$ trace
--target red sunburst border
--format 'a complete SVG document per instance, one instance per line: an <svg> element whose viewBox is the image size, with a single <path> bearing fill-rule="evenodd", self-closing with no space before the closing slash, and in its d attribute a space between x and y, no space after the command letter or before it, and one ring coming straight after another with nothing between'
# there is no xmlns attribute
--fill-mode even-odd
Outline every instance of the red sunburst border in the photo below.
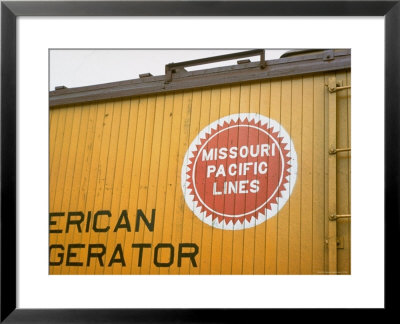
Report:
<svg viewBox="0 0 400 324"><path fill-rule="evenodd" d="M286 149L287 143L283 143L284 137L279 136L279 130L274 132L274 126L267 127L267 124L262 125L261 120L257 122L254 119L250 120L246 117L242 121L239 117L237 121L232 120L228 123L226 120L221 126L219 123L215 129L210 127L210 131L205 133L205 137L200 139L200 143L196 145L196 149L191 152L193 155L188 162L188 166L193 165L195 161L200 149L207 140L216 133L228 127L244 125L247 126L254 126L264 130L278 142L284 159L284 167L282 183L274 195L270 199L265 208L271 211L271 204L278 204L278 198L283 198L281 193L287 190L284 185L289 182L288 178L292 172L288 170L291 168L290 159L291 161L290 150ZM257 221L260 212L256 210L255 212L244 216L238 217L223 216L215 214L207 208L198 200L194 190L192 178L194 170L190 168L186 173L187 177L186 178L188 194L193 195L193 202L202 210L199 212L204 213L206 218L211 217L212 221L216 220L220 223L224 221L227 226L231 221L234 225L239 221L242 225L246 219L249 223L254 216Z"/></svg>

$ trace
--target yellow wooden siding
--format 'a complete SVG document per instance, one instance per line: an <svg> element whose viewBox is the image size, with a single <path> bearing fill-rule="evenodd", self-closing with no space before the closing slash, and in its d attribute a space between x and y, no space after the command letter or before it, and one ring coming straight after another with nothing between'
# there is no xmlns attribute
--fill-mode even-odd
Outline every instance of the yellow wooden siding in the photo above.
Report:
<svg viewBox="0 0 400 324"><path fill-rule="evenodd" d="M350 197L350 174L351 152L342 152L337 155L337 214L351 214ZM342 90L337 93L337 148L351 148L350 135L350 90ZM337 221L337 236L340 241L340 248L338 248L338 265L337 263L338 274L346 274L350 273L350 228L351 222L349 218L345 218ZM336 79L343 82L343 85L349 85L351 82L349 72L344 72L340 73L336 73Z"/></svg>
<svg viewBox="0 0 400 324"><path fill-rule="evenodd" d="M66 213L52 218L56 224L49 227L53 230L61 229L62 233L50 233L50 245L64 245L64 251L55 248L50 254L50 261L58 261L58 253L64 252L62 265L50 265L50 274L323 274L329 270L328 248L326 242L328 235L328 102L327 79L333 75L345 85L350 84L350 70L336 73L318 74L204 89L183 91L169 94L152 95L90 104L80 104L50 110L49 180L50 190L50 213ZM254 112L276 120L290 135L297 153L297 179L290 198L274 217L255 227L233 231L214 228L201 221L187 206L181 186L181 170L187 149L201 130L220 118L231 114ZM337 214L350 214L350 152L337 154ZM337 148L350 147L350 90L337 91ZM350 219L337 220L337 235L344 243L337 251L337 273L350 273ZM173 265L162 267L155 266L155 246L160 243L171 244L174 249ZM199 247L195 267L188 258L182 258L180 267L177 258L180 243L195 243ZM101 266L97 258L87 259L88 244L104 244L106 251ZM150 231L142 221L136 232L136 213L140 208L149 221L155 208L155 231ZM80 232L75 224L65 234L68 212L82 212L84 216ZM92 230L94 216L97 211L110 211L111 218L105 214L99 217L98 228L110 228L105 232L96 232ZM130 222L130 232L125 228L113 231L125 210ZM160 263L169 262L170 248L162 248L157 256ZM83 244L71 248L70 261L80 265L66 265L69 244ZM122 250L125 264L117 262L109 266L110 259L120 256ZM132 244L152 244L151 248L132 248ZM70 218L77 221L81 217L79 213ZM101 252L100 247L93 247L92 252ZM142 254L142 263L138 266L139 254ZM91 224L87 226L89 211Z"/></svg>

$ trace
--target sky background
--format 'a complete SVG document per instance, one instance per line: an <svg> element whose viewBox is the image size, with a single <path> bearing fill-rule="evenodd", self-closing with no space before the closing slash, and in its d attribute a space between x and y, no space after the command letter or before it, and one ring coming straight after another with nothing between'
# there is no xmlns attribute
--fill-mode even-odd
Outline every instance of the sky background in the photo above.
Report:
<svg viewBox="0 0 400 324"><path fill-rule="evenodd" d="M50 71L49 90L53 90L57 86L65 86L70 88L139 78L139 74L146 73L150 73L155 76L164 74L166 64L174 62L178 62L243 51L249 49L232 49L222 50L216 49L180 50L170 49L160 50L120 49L116 50L104 49L92 49L88 50L76 49L51 49L49 54L50 64ZM227 61L187 68L190 71L221 66L231 65L235 65L237 60ZM266 60L277 59L288 50L270 50L266 49ZM250 57L251 61L259 61L259 56Z"/></svg>

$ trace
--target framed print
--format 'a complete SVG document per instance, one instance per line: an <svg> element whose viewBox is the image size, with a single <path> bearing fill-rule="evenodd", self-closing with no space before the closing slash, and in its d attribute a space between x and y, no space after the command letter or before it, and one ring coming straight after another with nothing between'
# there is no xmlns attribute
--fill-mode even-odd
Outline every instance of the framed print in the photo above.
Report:
<svg viewBox="0 0 400 324"><path fill-rule="evenodd" d="M7 322L49 322L234 321L238 313L264 315L268 308L391 308L394 302L389 296L397 280L388 256L398 236L397 203L399 46L399 1L280 1L228 2L220 1L32 2L4 1L1 8L1 81L1 158L1 320ZM203 48L231 50L230 54L163 63L161 77L142 73L138 79L78 88L47 88L53 53L84 50L148 50L148 57L156 58L161 52ZM188 71L187 66L229 59L240 60L232 66ZM273 61L265 59L267 45L276 49L292 49ZM365 280L369 280L371 291L356 301ZM324 304L317 296L324 291L331 291ZM344 293L342 298L333 297L333 290ZM305 50L295 41L302 36ZM248 56L257 56L256 61L242 60Z"/></svg>
<svg viewBox="0 0 400 324"><path fill-rule="evenodd" d="M142 73L137 81L110 83L81 88L60 86L50 91L50 196L50 258L49 275L85 274L90 275L288 275L351 274L350 189L350 123L351 51L347 49L313 50L259 50L237 51L178 63L176 57L207 56L214 51L207 50L94 50L50 50L50 85L56 77L67 80L68 70L77 73L72 57L88 54L92 62L104 56L101 66L113 66L109 74L114 73L123 56L130 56L125 64L119 64L124 71L131 60L139 64L139 57L164 59L167 54L174 63L166 66L172 73L163 78ZM189 71L185 69L205 64L219 63L218 67ZM333 218L326 220L325 201L330 201ZM336 241L327 245L330 236L341 237L339 254ZM328 156L324 152L331 144L339 148ZM338 198L329 177L333 177L340 193ZM86 72L76 77L76 82L84 82ZM328 81L336 85L329 92L325 85ZM61 77L55 74L58 65L62 66ZM335 124L336 134L332 134L331 124ZM91 69L87 60L85 70Z"/></svg>

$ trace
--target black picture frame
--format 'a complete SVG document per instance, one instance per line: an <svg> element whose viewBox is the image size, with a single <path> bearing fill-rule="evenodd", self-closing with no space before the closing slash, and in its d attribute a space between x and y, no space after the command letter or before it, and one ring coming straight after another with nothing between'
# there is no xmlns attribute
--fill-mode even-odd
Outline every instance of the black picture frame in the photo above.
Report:
<svg viewBox="0 0 400 324"><path fill-rule="evenodd" d="M244 315L256 318L265 316L266 309L215 309L211 310L197 309L34 309L21 309L16 307L17 294L16 287L16 197L17 190L16 175L16 146L17 142L16 109L16 42L17 38L16 19L20 16L384 16L385 20L385 154L385 205L385 310L395 310L397 305L395 296L399 281L394 260L398 254L397 250L400 224L399 217L399 164L400 146L399 142L400 74L400 0L393 1L146 1L102 1L98 2L54 1L1 1L1 194L1 238L0 242L1 288L1 306L0 321L7 323L78 323L97 322L106 323L177 322L181 323L202 322L235 322Z"/></svg>

